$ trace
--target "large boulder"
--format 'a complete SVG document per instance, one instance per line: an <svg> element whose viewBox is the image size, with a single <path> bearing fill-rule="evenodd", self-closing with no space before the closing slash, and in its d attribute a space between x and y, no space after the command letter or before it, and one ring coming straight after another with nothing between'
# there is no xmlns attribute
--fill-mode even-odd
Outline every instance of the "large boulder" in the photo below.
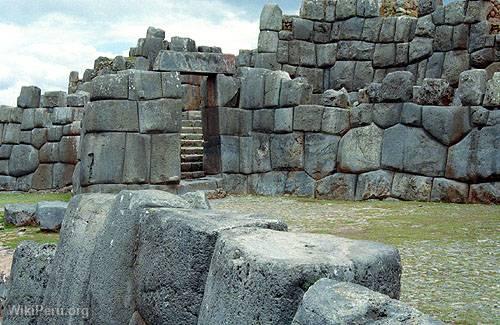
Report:
<svg viewBox="0 0 500 325"><path fill-rule="evenodd" d="M235 324L252 324L264 322L270 324L290 324L307 288L321 278L330 278L342 281L354 282L394 298L399 298L401 268L399 255L397 250L388 246L371 242L350 240L327 235L318 235L280 232L261 229L238 229L222 233L217 242L205 289L205 294L200 312L199 324L223 324L229 322Z"/></svg>
<svg viewBox="0 0 500 325"><path fill-rule="evenodd" d="M470 186L469 202L473 203L500 204L500 182L492 182L488 183L475 184Z"/></svg>
<svg viewBox="0 0 500 325"><path fill-rule="evenodd" d="M315 179L320 179L325 177L334 172L336 167L336 163L338 144L340 140L340 136L328 135L321 133L307 133L305 136L305 142L304 169L309 175Z"/></svg>
<svg viewBox="0 0 500 325"><path fill-rule="evenodd" d="M413 308L387 296L373 291L357 284L345 282L339 282L325 278L318 281L306 291L292 323L292 325L323 325L346 324L420 324L424 325L439 324L444 324L435 320Z"/></svg>
<svg viewBox="0 0 500 325"><path fill-rule="evenodd" d="M36 205L30 204L6 204L4 208L4 221L6 224L10 224L18 227L22 226L35 225L37 222L35 214L36 210Z"/></svg>
<svg viewBox="0 0 500 325"><path fill-rule="evenodd" d="M359 175L356 187L356 191L355 200L381 199L386 198L390 196L393 177L394 173L389 171L381 170L366 173Z"/></svg>
<svg viewBox="0 0 500 325"><path fill-rule="evenodd" d="M39 224L42 231L58 231L61 227L68 204L67 202L51 201L47 202L39 202L36 207L36 218Z"/></svg>
<svg viewBox="0 0 500 325"><path fill-rule="evenodd" d="M273 169L296 169L303 168L304 164L304 135L298 131L294 133L280 134L275 134L271 136L271 165Z"/></svg>
<svg viewBox="0 0 500 325"><path fill-rule="evenodd" d="M413 90L413 86L415 82L415 78L411 72L403 71L390 72L383 80L380 91L382 99L389 101L407 101L412 98Z"/></svg>
<svg viewBox="0 0 500 325"><path fill-rule="evenodd" d="M382 166L385 168L430 176L444 176L445 170L447 148L433 139L420 128L409 127L399 124L384 131L382 154Z"/></svg>
<svg viewBox="0 0 500 325"><path fill-rule="evenodd" d="M352 129L340 140L338 155L338 170L345 172L352 172L356 173L369 171L379 169L380 165L381 150L382 146L383 130L378 127L374 124L368 126Z"/></svg>
<svg viewBox="0 0 500 325"><path fill-rule="evenodd" d="M51 244L39 244L29 241L21 243L17 248L14 254L11 271L10 285L5 304L5 310L14 312L7 312L4 317L3 321L7 324L19 325L24 324L36 324L38 315L35 310L38 306L42 306L44 293L48 285L49 277L52 272L52 264L54 256L56 250L56 246ZM19 313L13 311L17 309Z"/></svg>
<svg viewBox="0 0 500 325"><path fill-rule="evenodd" d="M456 107L450 106L451 107L422 106L422 124L425 130L426 130L443 144L448 145L452 145L461 140L464 135L468 133L471 129L469 108L461 106Z"/></svg>
<svg viewBox="0 0 500 325"><path fill-rule="evenodd" d="M140 229L138 233L137 256L135 265L136 296L137 309L147 324L196 324L205 288L205 284L216 242L221 233L227 230L243 227L259 227L280 230L286 230L286 225L282 222L255 215L244 215L226 214L203 210L159 209L144 211L140 217Z"/></svg>
<svg viewBox="0 0 500 325"><path fill-rule="evenodd" d="M466 181L476 181L480 179L487 179L500 174L500 141L500 125L497 125L480 129L475 128L460 142L449 148L446 170L446 177Z"/></svg>
<svg viewBox="0 0 500 325"><path fill-rule="evenodd" d="M431 193L432 187L432 183L433 179L431 177L427 177L409 174L396 173L393 180L392 189L392 196L402 200L415 201L429 201Z"/></svg>
<svg viewBox="0 0 500 325"><path fill-rule="evenodd" d="M35 148L30 145L20 144L22 145L13 146L10 157L9 162L9 174L16 177L25 175L29 174L33 172L38 168L39 162L38 152Z"/></svg>
<svg viewBox="0 0 500 325"><path fill-rule="evenodd" d="M80 308L90 308L90 298L87 293L91 271L90 267L97 240L106 218L114 201L115 195L99 193L74 196L68 206L65 218L62 226L59 244L54 258L52 270L44 296L44 306L56 306L60 308L72 308L76 306ZM81 315L53 316L47 317L42 315L38 322L46 324L77 323L89 321L89 315Z"/></svg>
<svg viewBox="0 0 500 325"><path fill-rule="evenodd" d="M355 196L356 184L356 174L335 173L318 181L316 188L316 197L320 199L326 199L349 200L354 200Z"/></svg>

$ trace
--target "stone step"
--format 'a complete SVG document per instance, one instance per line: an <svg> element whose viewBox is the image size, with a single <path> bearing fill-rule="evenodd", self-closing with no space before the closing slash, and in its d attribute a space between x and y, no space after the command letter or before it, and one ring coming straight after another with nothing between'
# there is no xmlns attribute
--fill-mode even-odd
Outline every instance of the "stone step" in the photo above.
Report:
<svg viewBox="0 0 500 325"><path fill-rule="evenodd" d="M202 121L200 120L182 120L182 127L202 127Z"/></svg>
<svg viewBox="0 0 500 325"><path fill-rule="evenodd" d="M186 133L197 134L203 134L203 131L201 127L182 127L181 129L181 133L186 134Z"/></svg>
<svg viewBox="0 0 500 325"><path fill-rule="evenodd" d="M203 155L201 154L194 154L192 155L181 155L181 161L184 162L203 162Z"/></svg>
<svg viewBox="0 0 500 325"><path fill-rule="evenodd" d="M203 162L184 162L182 163L181 164L181 171L184 172L190 172L203 171Z"/></svg>
<svg viewBox="0 0 500 325"><path fill-rule="evenodd" d="M182 112L182 119L185 120L201 120L201 111L199 110L194 110L190 111L186 111Z"/></svg>
<svg viewBox="0 0 500 325"><path fill-rule="evenodd" d="M203 134L191 133L181 133L181 140L203 140Z"/></svg>
<svg viewBox="0 0 500 325"><path fill-rule="evenodd" d="M181 147L199 147L203 148L203 140L197 140L185 139L181 139Z"/></svg>
<svg viewBox="0 0 500 325"><path fill-rule="evenodd" d="M181 147L181 155L203 155L203 147Z"/></svg>
<svg viewBox="0 0 500 325"><path fill-rule="evenodd" d="M181 174L181 178L184 179L194 179L201 178L205 176L205 173L202 171L198 171L194 172L182 172Z"/></svg>

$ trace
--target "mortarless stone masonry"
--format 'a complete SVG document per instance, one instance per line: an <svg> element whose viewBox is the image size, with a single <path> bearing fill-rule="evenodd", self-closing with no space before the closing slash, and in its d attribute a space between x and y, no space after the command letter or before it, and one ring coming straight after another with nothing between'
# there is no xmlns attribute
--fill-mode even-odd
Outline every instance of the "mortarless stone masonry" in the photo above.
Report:
<svg viewBox="0 0 500 325"><path fill-rule="evenodd" d="M332 198L357 199L393 197L408 200L498 203L500 174L499 125L500 105L499 38L494 27L498 9L492 1L457 2L443 7L438 1L418 1L407 7L384 1L377 5L364 1L326 1L304 0L299 16L285 16L277 5L266 5L262 13L258 49L251 51L242 50L238 57L222 54L220 48L197 46L193 40L177 37L165 41L165 32L154 28L130 50L130 57L98 58L80 79L77 73L70 73L68 95L61 92L42 93L37 87L23 87L17 108L1 107L0 188L6 190L56 189L73 184L74 191L115 192L121 189L155 188L181 192L201 186L222 187L231 192L280 195L285 193ZM189 173L191 177L213 175L187 186L180 179ZM200 122L183 119L199 114L191 110L201 110ZM185 135L198 128L200 135Z"/></svg>

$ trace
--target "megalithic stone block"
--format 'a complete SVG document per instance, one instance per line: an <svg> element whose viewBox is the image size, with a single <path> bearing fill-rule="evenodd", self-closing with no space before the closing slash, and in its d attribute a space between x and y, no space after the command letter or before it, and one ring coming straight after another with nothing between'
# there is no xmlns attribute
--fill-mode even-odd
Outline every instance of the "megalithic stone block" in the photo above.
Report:
<svg viewBox="0 0 500 325"><path fill-rule="evenodd" d="M91 93L90 91L91 100L116 99L128 99L129 82L129 78L127 74L121 74L111 75L105 75L99 76L93 79L91 83Z"/></svg>
<svg viewBox="0 0 500 325"><path fill-rule="evenodd" d="M17 106L23 108L35 108L40 107L41 91L41 89L35 86L22 86L20 95L17 100Z"/></svg>
<svg viewBox="0 0 500 325"><path fill-rule="evenodd" d="M260 20L260 30L264 30L279 31L282 29L282 17L283 13L279 6L275 4L266 4L263 9L261 13Z"/></svg>
<svg viewBox="0 0 500 325"><path fill-rule="evenodd" d="M67 105L67 96L66 92L60 91L48 91L50 92L45 92L41 98L41 106L46 108L61 107L66 107Z"/></svg>
<svg viewBox="0 0 500 325"><path fill-rule="evenodd" d="M154 64L153 70L158 71L180 72L191 73L220 74L227 74L231 75L235 73L235 56L218 53L186 52L167 51L163 50L159 54Z"/></svg>
<svg viewBox="0 0 500 325"><path fill-rule="evenodd" d="M85 132L101 132L112 131L135 132L139 132L139 123L137 102L124 100L106 100L104 101L98 101L89 103L87 106L83 121L83 127L85 128Z"/></svg>
<svg viewBox="0 0 500 325"><path fill-rule="evenodd" d="M264 321L270 324L290 324L307 288L321 278L327 278L356 283L393 298L399 298L401 269L399 253L396 249L385 245L366 241L357 241L326 235L322 235L291 233L260 229L242 229L223 231L217 242L205 288L205 292L199 319L199 324L223 324L229 320L235 324L253 324Z"/></svg>

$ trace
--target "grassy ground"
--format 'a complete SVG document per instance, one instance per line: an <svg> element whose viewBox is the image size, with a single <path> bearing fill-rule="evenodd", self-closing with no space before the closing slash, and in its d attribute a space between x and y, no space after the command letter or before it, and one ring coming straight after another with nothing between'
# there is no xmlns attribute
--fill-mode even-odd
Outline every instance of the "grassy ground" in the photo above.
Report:
<svg viewBox="0 0 500 325"><path fill-rule="evenodd" d="M27 240L43 243L56 243L59 239L59 234L55 233L46 233L42 232L36 227L23 227L24 231L20 232L19 229L9 225L5 225L3 230L0 230L0 246L1 246L13 249L22 241ZM36 203L42 201L69 201L71 194L67 193L55 193L39 194L23 193L21 194L0 194L0 225L4 225L4 205L11 203Z"/></svg>
<svg viewBox="0 0 500 325"><path fill-rule="evenodd" d="M361 202L322 201L294 198L278 198L244 196L228 198L214 202L214 207L227 210L264 213L284 219L289 225L291 231L297 231L332 234L355 239L373 240L396 246L400 250L404 270L402 281L402 295L401 300L448 323L463 324L494 324L500 321L498 300L500 296L499 260L500 254L500 206L464 205L433 203L377 201Z"/></svg>

